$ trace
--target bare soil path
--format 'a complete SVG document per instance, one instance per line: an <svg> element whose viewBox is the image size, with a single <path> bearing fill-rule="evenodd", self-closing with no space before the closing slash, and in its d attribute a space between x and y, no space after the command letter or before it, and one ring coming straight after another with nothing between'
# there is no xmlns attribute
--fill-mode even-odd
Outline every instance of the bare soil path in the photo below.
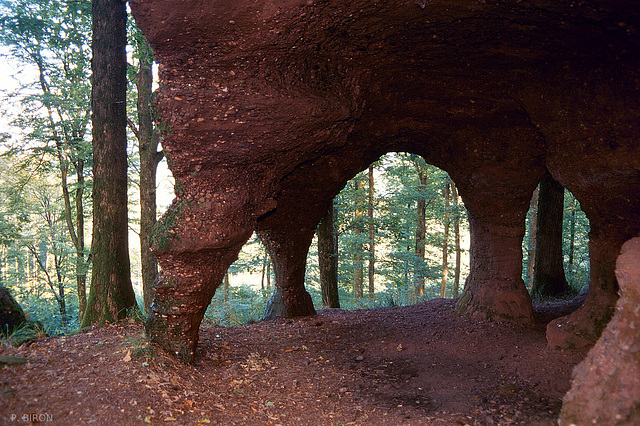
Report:
<svg viewBox="0 0 640 426"><path fill-rule="evenodd" d="M145 343L142 325L131 321L105 327L87 329L74 336L43 339L18 348L0 346L0 356L14 355L30 359L26 364L0 367L0 423L5 424L28 424L34 420L63 425L86 424L211 424L302 425L490 425L494 424L553 425L559 413L562 397L569 387L572 368L586 355L586 351L547 351L543 323L569 308L562 303L537 308L540 324L533 329L485 321L479 322L454 314L454 301L439 299L413 306L355 311L321 310L318 316L292 320L282 319L242 327L202 327L198 365L186 366Z"/></svg>

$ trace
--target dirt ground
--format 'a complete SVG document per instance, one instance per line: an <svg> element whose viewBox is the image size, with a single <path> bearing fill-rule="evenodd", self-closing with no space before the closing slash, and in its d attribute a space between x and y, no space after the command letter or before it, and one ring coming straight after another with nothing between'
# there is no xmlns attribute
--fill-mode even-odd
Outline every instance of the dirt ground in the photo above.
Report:
<svg viewBox="0 0 640 426"><path fill-rule="evenodd" d="M537 307L538 326L533 329L485 321L479 322L454 314L454 301L439 299L412 306L353 311L321 310L316 317L277 320L269 322L228 328L202 326L198 362L195 366L184 365L145 342L142 325L133 321L83 331L73 336L42 339L18 348L0 346L0 356L14 355L30 359L26 364L6 366L0 369L0 420L4 425L37 422L65 425L84 424L193 424L322 425L491 425L495 424L552 425L560 412L561 398L570 386L571 369L586 355L586 351L547 351L543 324L575 307L562 302Z"/></svg>

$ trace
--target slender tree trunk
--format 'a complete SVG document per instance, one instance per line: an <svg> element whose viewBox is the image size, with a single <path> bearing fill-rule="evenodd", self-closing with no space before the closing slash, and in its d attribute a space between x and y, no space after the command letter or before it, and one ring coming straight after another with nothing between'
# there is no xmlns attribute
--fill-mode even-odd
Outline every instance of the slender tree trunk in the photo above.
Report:
<svg viewBox="0 0 640 426"><path fill-rule="evenodd" d="M417 206L417 217L416 232L415 255L420 269L416 273L414 293L416 299L425 294L425 279L423 271L423 267L425 260L426 245L425 241L426 233L426 199L423 193L418 197ZM422 158L418 160L414 161L417 170L419 185L419 189L422 193L426 189L428 182L428 178L426 164Z"/></svg>
<svg viewBox="0 0 640 426"><path fill-rule="evenodd" d="M576 213L576 201L574 197L571 204L570 229L570 235L569 258L568 262L569 278L569 284L572 286L574 283L574 270L575 272L574 263L575 241Z"/></svg>
<svg viewBox="0 0 640 426"><path fill-rule="evenodd" d="M93 190L93 220L92 259L93 263L91 287L87 307L82 323L83 328L95 323L114 322L127 316L128 310L136 306L130 275L130 263L128 249L127 172L126 107L126 26L127 14L125 1L94 0L92 4L93 24L92 51L92 114L94 181Z"/></svg>
<svg viewBox="0 0 640 426"><path fill-rule="evenodd" d="M66 333L68 322L66 303L66 297L64 285L64 281L61 269L61 260L58 255L54 255L54 263L56 271L57 286L58 292L58 297L57 299L63 327Z"/></svg>
<svg viewBox="0 0 640 426"><path fill-rule="evenodd" d="M364 216L363 207L363 200L361 200L361 193L364 189L364 180L360 180L356 183L357 193L355 202L356 204L355 214L356 224L355 230L356 238L356 246L354 259L353 286L353 296L357 298L363 298L363 286L364 272L363 268L364 264L363 254L362 235L364 231L361 221Z"/></svg>
<svg viewBox="0 0 640 426"><path fill-rule="evenodd" d="M454 218L455 250L455 263L454 286L454 298L458 298L459 294L460 281L461 267L461 255L460 232L460 215L458 209L458 195L456 187L453 181L451 181L451 193L453 201L454 209Z"/></svg>
<svg viewBox="0 0 640 426"><path fill-rule="evenodd" d="M562 246L564 199L564 188L550 176L546 176L540 183L537 220L538 228L536 236L536 249L534 279L531 292L546 296L554 296L562 294L569 290L564 271Z"/></svg>
<svg viewBox="0 0 640 426"><path fill-rule="evenodd" d="M338 278L337 276L338 264L337 241L334 220L334 209L332 202L327 213L319 224L317 233L318 237L318 257L321 289L323 308L340 308L338 289Z"/></svg>
<svg viewBox="0 0 640 426"><path fill-rule="evenodd" d="M368 219L369 241L369 251L368 274L368 282L369 298L373 300L375 291L375 234L374 211L375 196L374 177L374 170L373 165L370 165L368 173L369 188L368 199Z"/></svg>
<svg viewBox="0 0 640 426"><path fill-rule="evenodd" d="M78 295L79 309L79 320L81 322L86 308L87 299L86 294L86 278L88 271L88 263L85 259L85 244L84 240L85 236L84 225L84 205L83 200L85 183L84 170L84 159L78 157L73 163L76 173L75 208L76 212L75 219L76 222L74 227L71 205L71 198L68 185L68 161L65 155L63 147L57 137L57 148L60 165L62 190L65 207L65 219L68 231L76 252L76 262L75 266L76 278L76 286Z"/></svg>
<svg viewBox="0 0 640 426"><path fill-rule="evenodd" d="M269 258L268 257L267 262L266 277L267 287L267 291L270 292L271 288L271 262Z"/></svg>
<svg viewBox="0 0 640 426"><path fill-rule="evenodd" d="M229 273L227 272L224 277L223 282L223 299L225 304L228 304L229 301L230 287Z"/></svg>
<svg viewBox="0 0 640 426"><path fill-rule="evenodd" d="M261 274L261 290L265 290L265 278L268 260L268 255L265 249L265 254L263 258Z"/></svg>
<svg viewBox="0 0 640 426"><path fill-rule="evenodd" d="M530 287L533 285L536 253L536 247L537 221L537 217L539 194L539 186L534 190L530 204L529 230L527 255L528 260L527 269L527 281Z"/></svg>
<svg viewBox="0 0 640 426"><path fill-rule="evenodd" d="M87 303L86 286L86 281L88 270L88 261L85 261L85 238L84 205L83 200L85 183L84 172L84 159L78 159L75 166L77 179L77 185L75 193L76 215L76 241L74 243L76 250L76 284L79 306L79 321L81 322L85 312Z"/></svg>
<svg viewBox="0 0 640 426"><path fill-rule="evenodd" d="M139 143L140 169L140 206L141 210L140 223L141 269L145 310L148 314L153 295L153 286L158 274L158 262L151 250L150 236L156 223L157 210L156 201L156 181L157 167L163 156L162 151L158 151L159 137L153 126L152 106L151 102L152 94L152 62L151 49L146 40L141 40L140 45L140 63L136 81L137 91L137 102L138 124L137 135Z"/></svg>
<svg viewBox="0 0 640 426"><path fill-rule="evenodd" d="M448 276L448 256L449 234L449 224L450 214L449 210L450 200L450 191L449 182L447 182L445 186L445 203L444 226L444 238L442 250L442 257L443 267L440 295L441 299L446 297L447 280Z"/></svg>

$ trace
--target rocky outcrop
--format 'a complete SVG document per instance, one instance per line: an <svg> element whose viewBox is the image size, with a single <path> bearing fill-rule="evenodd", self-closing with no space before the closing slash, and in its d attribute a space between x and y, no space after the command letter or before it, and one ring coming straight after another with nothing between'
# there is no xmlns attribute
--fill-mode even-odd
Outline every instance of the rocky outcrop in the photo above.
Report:
<svg viewBox="0 0 640 426"><path fill-rule="evenodd" d="M1 285L0 286L0 336L9 336L13 330L25 323L27 321L23 310L13 297L7 288Z"/></svg>
<svg viewBox="0 0 640 426"><path fill-rule="evenodd" d="M604 331L596 346L591 350L584 361L575 368L572 386L565 398L560 418L560 425L604 424L611 425L631 425L640 424L640 236L625 243L618 258L615 272L620 286L621 295L616 305L616 312Z"/></svg>
<svg viewBox="0 0 640 426"><path fill-rule="evenodd" d="M177 198L158 226L153 244L163 271L147 329L152 339L189 361L193 359L200 321L227 268L254 230L260 234L273 258L287 316L314 314L304 287L304 259L315 228L331 200L351 177L388 151L409 151L451 174L469 211L472 236L471 270L457 311L478 317L510 320L526 324L532 321L531 302L521 278L521 243L529 198L536 184L547 171L577 197L591 222L591 292L582 310L549 326L552 346L578 346L594 342L610 317L618 289L614 271L615 256L623 242L640 233L640 101L638 11L634 2L606 0L574 2L521 2L372 0L205 0L131 0L131 9L152 46L161 71L158 110L164 130L163 145L176 182Z"/></svg>

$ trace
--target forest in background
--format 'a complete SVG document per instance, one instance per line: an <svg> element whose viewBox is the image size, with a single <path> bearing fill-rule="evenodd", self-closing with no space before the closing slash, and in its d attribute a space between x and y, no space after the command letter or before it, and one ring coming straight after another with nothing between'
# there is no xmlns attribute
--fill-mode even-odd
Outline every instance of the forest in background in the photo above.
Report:
<svg viewBox="0 0 640 426"><path fill-rule="evenodd" d="M91 1L50 1L1 1L0 41L6 64L11 64L17 87L2 92L4 129L0 144L0 283L11 291L32 320L40 321L49 334L64 334L77 330L91 275L90 245L92 176L91 139ZM337 272L340 307L347 309L410 304L437 297L455 297L463 288L469 265L469 227L464 206L449 176L415 155L391 152L352 179L335 199L332 231L337 243ZM275 286L268 257L258 239L252 236L218 290L205 319L211 323L228 325L258 321ZM152 89L141 85L141 79L152 74L149 46L130 19L128 56L129 166L129 226L134 236L142 231L140 199L143 172L151 170L144 164L145 130L153 113L152 103L141 101L141 96ZM588 221L570 192L564 191L562 202L562 261L569 286L576 292L589 281ZM523 250L523 278L529 289L532 284L538 219L538 196L535 192L527 219ZM306 284L317 308L323 307L321 290L317 239L308 254ZM144 249L131 237L132 278L141 307L143 303L141 266ZM153 173L162 155L155 155ZM163 123L153 123L158 131Z"/></svg>

